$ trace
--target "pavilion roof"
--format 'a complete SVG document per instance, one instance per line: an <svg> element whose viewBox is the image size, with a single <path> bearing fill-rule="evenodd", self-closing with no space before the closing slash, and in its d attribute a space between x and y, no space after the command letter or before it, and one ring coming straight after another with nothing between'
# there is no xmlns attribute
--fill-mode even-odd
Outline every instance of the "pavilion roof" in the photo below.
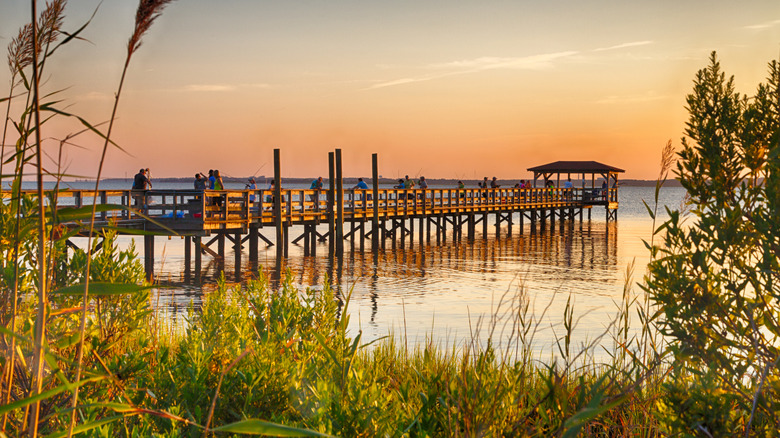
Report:
<svg viewBox="0 0 780 438"><path fill-rule="evenodd" d="M594 161L558 161L526 169L529 171L540 173L593 173L597 174L610 172L613 173L623 173L625 170Z"/></svg>

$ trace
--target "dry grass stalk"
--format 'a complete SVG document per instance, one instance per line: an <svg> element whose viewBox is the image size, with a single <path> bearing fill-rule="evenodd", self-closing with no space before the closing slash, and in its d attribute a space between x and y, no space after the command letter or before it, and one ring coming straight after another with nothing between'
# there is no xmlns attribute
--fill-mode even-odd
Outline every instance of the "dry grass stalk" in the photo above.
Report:
<svg viewBox="0 0 780 438"><path fill-rule="evenodd" d="M677 161L676 156L675 149L670 139L667 143L662 150L662 153L658 181L664 181L668 178L668 174L673 165Z"/></svg>
<svg viewBox="0 0 780 438"><path fill-rule="evenodd" d="M160 16L164 7L173 0L140 0L136 15L136 25L128 43L128 52L117 90L113 107L106 134L96 177L95 192L99 191L101 177L107 151L109 145L113 127L124 82L128 69L130 60L134 52L140 48L142 37L150 28L155 19ZM92 237L94 230L94 223L96 211L97 198L93 198L91 217L88 236L86 266L84 281L84 290L82 298L82 309L77 357L76 376L75 381L79 381L81 377L86 325L86 319L89 288L89 281L92 253ZM79 396L78 387L73 393L71 406L73 410L70 419L67 437L71 438L76 421L76 408Z"/></svg>
<svg viewBox="0 0 780 438"><path fill-rule="evenodd" d="M162 11L172 0L140 0L136 15L136 19L134 31L129 40L128 45L128 61L132 54L140 48L143 35L148 31L155 20L161 15Z"/></svg>

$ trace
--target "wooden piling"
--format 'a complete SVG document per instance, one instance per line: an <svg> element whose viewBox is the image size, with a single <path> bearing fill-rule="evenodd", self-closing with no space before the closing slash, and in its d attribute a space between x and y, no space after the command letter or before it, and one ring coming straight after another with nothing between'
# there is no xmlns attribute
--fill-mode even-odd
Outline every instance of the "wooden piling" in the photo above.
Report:
<svg viewBox="0 0 780 438"><path fill-rule="evenodd" d="M152 282L154 278L154 235L144 235L144 252L145 272L147 281Z"/></svg>
<svg viewBox="0 0 780 438"><path fill-rule="evenodd" d="M341 149L336 149L335 153L336 167L336 221L335 225L336 229L335 239L336 245L336 251L339 255L343 253L343 246L344 234L343 230L344 210L344 202L342 164L342 158Z"/></svg>
<svg viewBox="0 0 780 438"><path fill-rule="evenodd" d="M277 257L283 256L284 246L284 242L286 238L284 234L285 230L283 226L282 217L281 181L281 173L280 150L280 149L274 149L274 184L273 203L274 221L276 236Z"/></svg>
<svg viewBox="0 0 780 438"><path fill-rule="evenodd" d="M372 249L375 253L379 248L379 240L382 235L378 232L379 224L379 191L378 168L378 153L372 153L372 175L373 197L373 209L371 234L372 240Z"/></svg>
<svg viewBox="0 0 780 438"><path fill-rule="evenodd" d="M327 208L329 213L328 216L328 227L329 251L332 255L335 249L335 224L336 220L335 213L335 192L336 188L335 175L335 156L334 152L328 152L329 168L329 180Z"/></svg>

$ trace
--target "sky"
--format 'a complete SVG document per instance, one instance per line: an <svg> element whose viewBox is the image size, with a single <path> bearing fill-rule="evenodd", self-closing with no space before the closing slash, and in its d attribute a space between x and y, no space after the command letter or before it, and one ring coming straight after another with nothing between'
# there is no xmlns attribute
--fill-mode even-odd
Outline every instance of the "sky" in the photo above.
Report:
<svg viewBox="0 0 780 438"><path fill-rule="evenodd" d="M149 167L155 177L185 177L216 168L225 176L273 175L273 149L280 148L283 177L328 176L328 152L342 149L344 176L371 176L372 153L378 153L380 175L470 179L495 176L506 181L530 177L527 168L559 160L593 160L625 169L624 179L654 179L658 176L661 150L668 140L679 146L687 117L685 102L697 71L707 66L710 53L716 51L726 74L735 76L738 91L751 95L767 75L767 63L780 56L780 3L776 0L626 0L334 1L177 0L169 5L144 37L141 49L133 55L121 95L112 139L119 147L108 150L103 176L130 177L142 167ZM63 29L73 32L89 20L80 40L68 43L47 62L42 88L59 107L97 124L109 119L135 18L135 0L70 0ZM67 175L95 178L103 142L95 136L80 133L63 150L62 167ZM74 117L50 119L41 130L48 169L55 169L61 139L81 130ZM30 1L4 0L0 4L0 45L7 45L30 16ZM0 68L0 96L8 96L11 77L8 68ZM10 118L18 121L20 110L14 105Z"/></svg>

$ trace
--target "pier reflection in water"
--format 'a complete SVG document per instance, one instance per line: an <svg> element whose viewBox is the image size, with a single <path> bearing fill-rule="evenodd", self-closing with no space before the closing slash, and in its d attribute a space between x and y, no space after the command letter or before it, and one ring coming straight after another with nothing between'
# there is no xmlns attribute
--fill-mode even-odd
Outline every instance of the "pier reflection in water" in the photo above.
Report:
<svg viewBox="0 0 780 438"><path fill-rule="evenodd" d="M184 269L183 242L175 237L158 246L157 280L170 288L160 290L159 304L175 318L192 302L197 307L203 295L214 289L222 268L229 283L244 281L264 271L274 287L288 271L298 286L320 289L327 280L342 299L352 292L349 307L353 334L362 329L365 342L390 334L414 344L424 342L427 337L446 345L470 340L478 319L490 316L504 293L516 294L522 286L531 302L534 315L545 315L536 339L539 351L548 351L563 320L563 309L570 292L575 303L576 317L581 317L574 342L586 341L601 333L613 317L622 292L626 267L634 257L642 257L644 250L639 239L619 239L618 227L629 228L628 236L641 235L648 230L644 222L586 221L581 224L577 221L568 221L562 226L534 232L528 229L521 235L516 228L511 238L504 227L499 234L478 235L473 241L450 234L429 243L410 238L389 242L386 248L374 253L368 244L365 249L346 250L342 257L330 257L326 242L319 244L315 256L304 256L303 248L291 244L289 258L277 258L275 247L261 249L258 266L252 266L247 257L240 257L243 262L237 270L229 256L223 266L213 260L205 261L199 276ZM484 341L484 333L476 336ZM494 339L499 346L503 341Z"/></svg>

